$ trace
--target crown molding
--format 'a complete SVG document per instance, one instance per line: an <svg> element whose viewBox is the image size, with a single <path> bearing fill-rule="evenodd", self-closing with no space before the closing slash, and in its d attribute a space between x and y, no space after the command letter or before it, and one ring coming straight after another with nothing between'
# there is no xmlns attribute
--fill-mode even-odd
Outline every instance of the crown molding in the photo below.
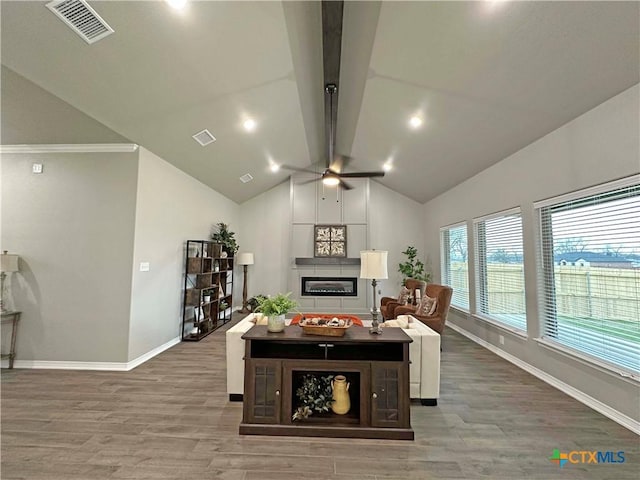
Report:
<svg viewBox="0 0 640 480"><path fill-rule="evenodd" d="M18 145L0 145L0 153L131 153L136 151L140 147L136 144L130 143L117 144L40 144Z"/></svg>

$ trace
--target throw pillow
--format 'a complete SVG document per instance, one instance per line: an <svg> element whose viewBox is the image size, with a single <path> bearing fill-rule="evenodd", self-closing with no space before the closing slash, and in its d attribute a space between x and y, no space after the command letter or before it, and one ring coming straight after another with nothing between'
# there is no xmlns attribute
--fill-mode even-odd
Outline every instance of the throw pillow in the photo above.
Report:
<svg viewBox="0 0 640 480"><path fill-rule="evenodd" d="M401 305L405 305L408 303L409 295L410 297L410 292L406 287L402 287L402 288L398 296L398 303Z"/></svg>
<svg viewBox="0 0 640 480"><path fill-rule="evenodd" d="M437 299L429 297L425 294L422 298L416 309L416 315L425 316L429 316L434 314L436 310L437 306Z"/></svg>

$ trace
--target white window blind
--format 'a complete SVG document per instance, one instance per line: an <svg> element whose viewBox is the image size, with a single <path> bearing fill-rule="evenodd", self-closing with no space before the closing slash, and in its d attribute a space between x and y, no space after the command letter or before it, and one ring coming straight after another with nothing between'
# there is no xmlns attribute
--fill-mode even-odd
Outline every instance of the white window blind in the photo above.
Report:
<svg viewBox="0 0 640 480"><path fill-rule="evenodd" d="M554 203L549 201L539 208L541 241L540 264L541 319L544 338L561 345L634 372L640 372L640 185L636 184L619 186L610 190Z"/></svg>
<svg viewBox="0 0 640 480"><path fill-rule="evenodd" d="M449 227L445 227L441 229L441 270L444 284L451 286L453 290L451 304L467 310L469 309L468 263L468 253L467 230L466 224Z"/></svg>
<svg viewBox="0 0 640 480"><path fill-rule="evenodd" d="M476 287L477 311L480 315L526 332L526 316L523 250L522 219L520 210L511 210L487 218L474 220L475 245Z"/></svg>

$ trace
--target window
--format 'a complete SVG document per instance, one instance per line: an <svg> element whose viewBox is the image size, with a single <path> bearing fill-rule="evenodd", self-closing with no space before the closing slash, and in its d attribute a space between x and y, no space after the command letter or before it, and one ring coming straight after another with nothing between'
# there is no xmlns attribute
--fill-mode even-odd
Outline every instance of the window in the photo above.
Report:
<svg viewBox="0 0 640 480"><path fill-rule="evenodd" d="M441 266L442 278L443 283L452 287L453 291L451 304L458 307L469 310L468 261L468 256L467 229L466 224L456 226L441 228L441 256L442 262Z"/></svg>
<svg viewBox="0 0 640 480"><path fill-rule="evenodd" d="M633 181L625 181L573 195L536 204L540 217L541 250L540 255L542 337L552 342L633 372L640 372L640 186L635 176Z"/></svg>
<svg viewBox="0 0 640 480"><path fill-rule="evenodd" d="M476 289L477 311L480 315L526 332L526 319L523 250L522 219L519 208L480 219L474 220L475 243Z"/></svg>

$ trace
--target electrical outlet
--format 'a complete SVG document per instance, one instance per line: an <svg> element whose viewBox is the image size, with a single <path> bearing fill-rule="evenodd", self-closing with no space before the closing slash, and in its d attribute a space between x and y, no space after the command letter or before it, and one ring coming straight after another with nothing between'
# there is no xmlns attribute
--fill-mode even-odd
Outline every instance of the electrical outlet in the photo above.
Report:
<svg viewBox="0 0 640 480"><path fill-rule="evenodd" d="M141 262L140 265L140 270L141 272L145 272L150 270L150 263L148 262Z"/></svg>
<svg viewBox="0 0 640 480"><path fill-rule="evenodd" d="M37 174L39 174L43 172L43 165L38 163L34 163L32 166L32 173Z"/></svg>
<svg viewBox="0 0 640 480"><path fill-rule="evenodd" d="M505 340L503 335L499 335L499 341L500 345L504 345L505 344Z"/></svg>

